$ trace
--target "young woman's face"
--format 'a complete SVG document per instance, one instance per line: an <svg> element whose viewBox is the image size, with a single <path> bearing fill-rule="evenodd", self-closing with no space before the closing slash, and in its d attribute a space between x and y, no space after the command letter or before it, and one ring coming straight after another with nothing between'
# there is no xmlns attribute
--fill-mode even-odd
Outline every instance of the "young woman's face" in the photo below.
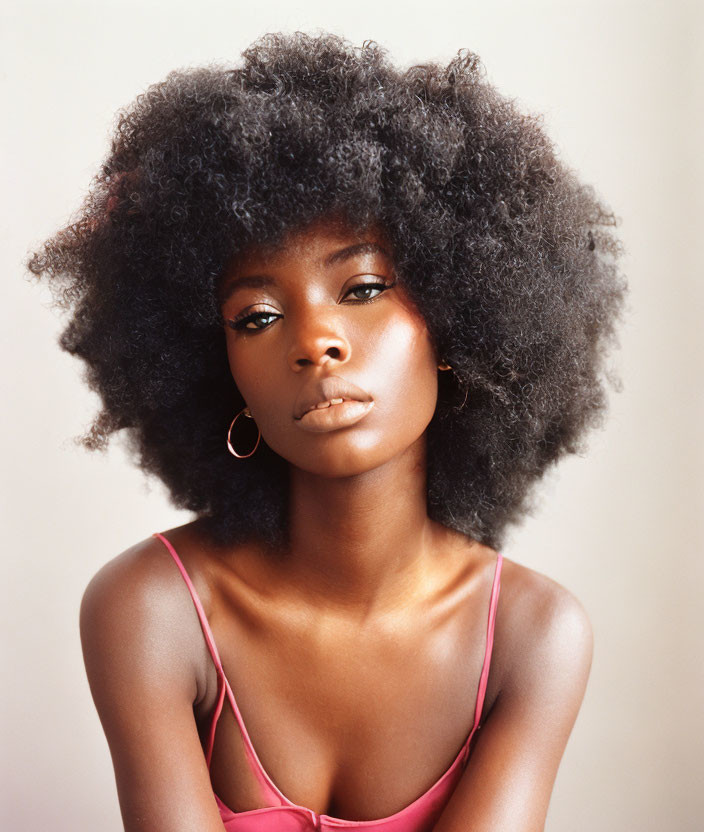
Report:
<svg viewBox="0 0 704 832"><path fill-rule="evenodd" d="M438 361L424 319L396 278L388 244L380 228L356 235L333 223L322 219L301 232L289 234L282 248L271 254L252 246L229 268L222 282L221 299L232 376L268 446L300 469L326 476L347 476L371 470L406 450L423 435L436 407ZM239 448L236 439L239 419L232 434L236 451L246 454L251 447ZM316 404L340 398L344 400L308 412Z"/></svg>

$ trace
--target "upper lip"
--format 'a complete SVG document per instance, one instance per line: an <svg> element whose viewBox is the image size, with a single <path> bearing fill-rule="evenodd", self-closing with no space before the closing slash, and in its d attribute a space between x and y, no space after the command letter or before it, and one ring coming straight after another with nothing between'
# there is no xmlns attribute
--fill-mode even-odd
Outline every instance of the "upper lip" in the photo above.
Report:
<svg viewBox="0 0 704 832"><path fill-rule="evenodd" d="M339 376L332 375L320 378L313 379L302 388L296 401L294 411L294 419L300 419L312 407L335 398L342 398L351 399L363 402L371 401L372 397L364 390Z"/></svg>

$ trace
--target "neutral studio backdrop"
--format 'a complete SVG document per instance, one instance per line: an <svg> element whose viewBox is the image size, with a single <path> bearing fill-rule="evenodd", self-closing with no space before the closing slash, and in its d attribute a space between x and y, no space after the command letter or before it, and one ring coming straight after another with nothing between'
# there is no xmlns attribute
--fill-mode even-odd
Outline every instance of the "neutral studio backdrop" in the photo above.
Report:
<svg viewBox="0 0 704 832"><path fill-rule="evenodd" d="M704 531L702 504L704 399L702 395L703 317L704 124L696 103L704 78L703 4L692 2L447 0L337 3L234 1L47 2L4 5L1 49L3 138L1 251L4 293L0 330L2 365L2 599L2 829L117 832L122 828L109 753L85 678L78 631L78 606L87 581L103 563L148 534L191 519L170 505L164 489L131 466L118 441L105 456L81 451L70 441L88 425L97 403L81 382L81 366L55 345L63 320L49 305L49 293L25 278L22 262L30 250L75 212L105 152L115 111L172 69L214 61L238 62L241 50L266 31L330 30L360 45L368 37L386 46L398 65L449 60L464 46L481 55L491 81L530 111L541 113L563 156L620 216L630 307L612 363L624 382L622 393L611 391L607 428L592 434L588 454L566 460L543 482L539 510L513 532L502 553L558 580L581 599L595 627L595 655L587 693L557 777L547 824L547 832L684 832L701 828L704 811L701 761L704 757L702 610Z"/></svg>

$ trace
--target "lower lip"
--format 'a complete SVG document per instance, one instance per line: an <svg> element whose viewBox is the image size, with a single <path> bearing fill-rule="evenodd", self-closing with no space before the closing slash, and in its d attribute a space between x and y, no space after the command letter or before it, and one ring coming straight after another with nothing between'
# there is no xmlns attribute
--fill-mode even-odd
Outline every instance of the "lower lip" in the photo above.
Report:
<svg viewBox="0 0 704 832"><path fill-rule="evenodd" d="M321 433L330 431L355 424L365 417L373 407L374 401L363 402L350 400L337 404L333 404L328 407L308 411L296 422L301 429L311 432Z"/></svg>

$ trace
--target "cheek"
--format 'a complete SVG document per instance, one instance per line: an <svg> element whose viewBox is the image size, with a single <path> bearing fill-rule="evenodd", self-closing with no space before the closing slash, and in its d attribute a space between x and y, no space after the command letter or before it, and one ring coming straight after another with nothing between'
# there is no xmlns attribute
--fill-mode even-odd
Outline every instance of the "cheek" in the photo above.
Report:
<svg viewBox="0 0 704 832"><path fill-rule="evenodd" d="M241 394L246 398L243 386L246 387L246 380L243 375L242 368L236 357L236 351L232 348L231 343L228 338L227 351L228 362L231 374Z"/></svg>
<svg viewBox="0 0 704 832"><path fill-rule="evenodd" d="M425 323L414 316L409 316L405 320L397 321L380 332L374 346L374 352L380 358L377 365L380 369L379 386L379 403L385 409L392 409L395 417L414 424L422 423L424 428L434 413L437 400L437 364L432 343Z"/></svg>
<svg viewBox="0 0 704 832"><path fill-rule="evenodd" d="M251 402L256 398L259 387L266 376L266 372L262 372L262 355L257 357L254 351L243 349L241 343L235 346L235 341L228 340L227 351L228 361L232 377L241 395L247 402Z"/></svg>

